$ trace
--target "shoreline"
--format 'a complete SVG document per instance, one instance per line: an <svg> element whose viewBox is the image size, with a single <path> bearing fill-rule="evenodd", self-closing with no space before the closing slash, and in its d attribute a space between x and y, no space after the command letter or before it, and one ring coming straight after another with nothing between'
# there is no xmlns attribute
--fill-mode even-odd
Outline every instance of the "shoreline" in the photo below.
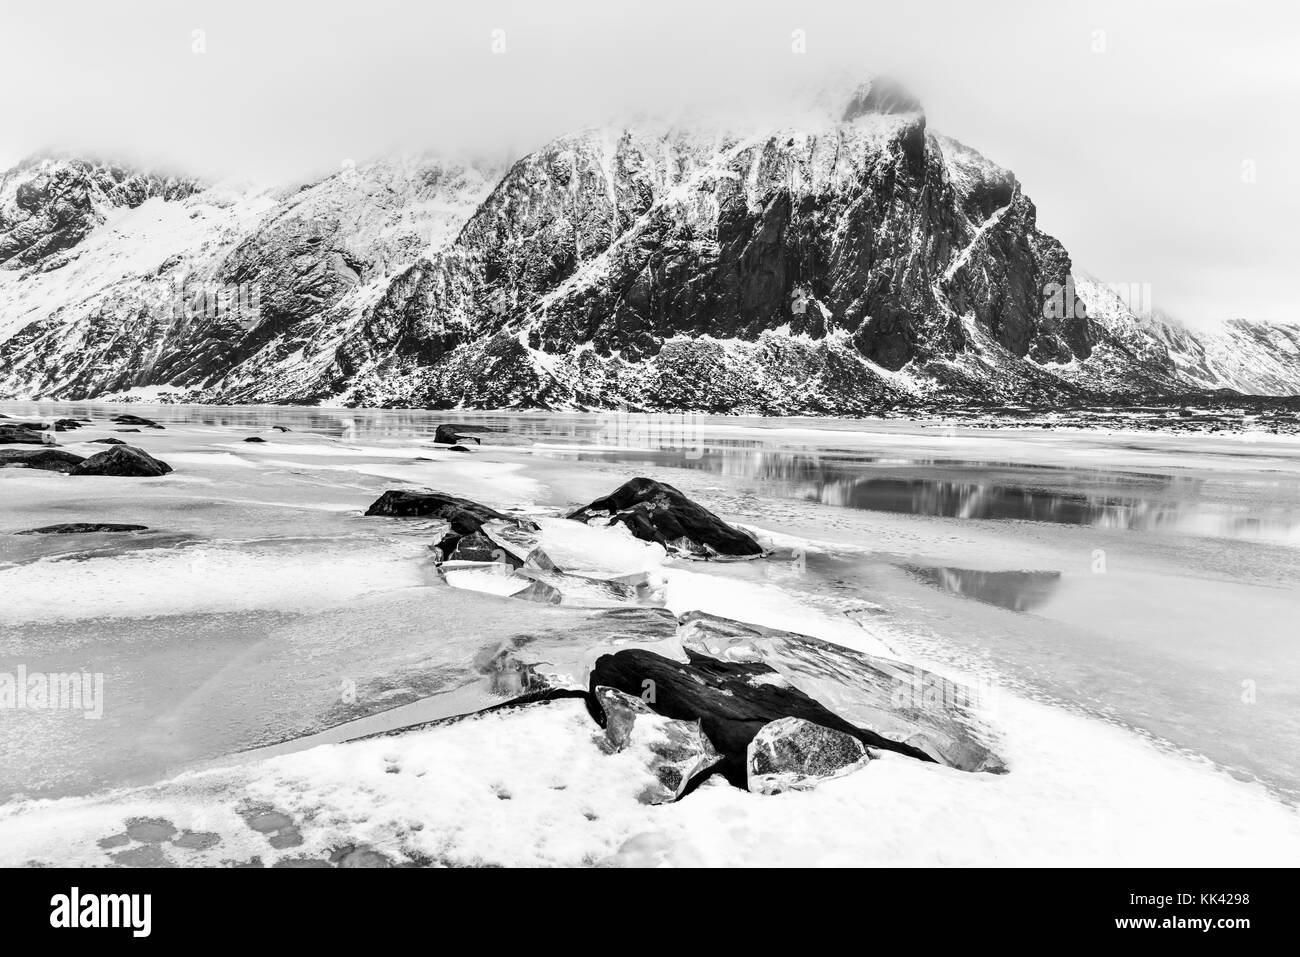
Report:
<svg viewBox="0 0 1300 957"><path fill-rule="evenodd" d="M1267 819L1278 827L1270 841L1254 822L1248 830L1249 844L1266 860L1280 860L1284 850L1300 848L1300 819L1292 805L1261 784L1241 781L1222 768L1179 749L1177 745L1101 715L1074 711L1067 698L1044 701L1018 694L1013 678L1003 675L1005 721L999 721L1013 760L1022 762L1007 778L1015 779L1011 785L975 780L963 771L952 781L943 769L901 767L893 760L843 781L831 782L807 801L808 808L788 807L788 813L817 815L824 812L823 804L835 809L832 820L863 813L880 796L872 787L873 778L888 780L885 796L899 833L921 835L929 829L905 800L914 788L936 788L956 804L992 790L998 796L977 799L995 829L1010 828L1019 815L1021 826L1034 829L1046 826L1051 804L1049 795L1069 795L1077 788L1096 787L1096 808L1091 812L1075 798L1068 799L1065 809L1092 821L1073 836L1092 835L1110 820L1136 844L1127 851L1105 844L1117 860L1169 864L1170 847L1155 840L1173 841L1174 822L1162 822L1124 813L1124 802L1138 799L1125 782L1119 768L1110 768L1099 783L1086 784L1075 776L1081 770L1053 750L1049 728L1059 735L1055 746L1094 756L1098 761L1137 762L1144 786L1162 789L1174 807L1182 807L1178 796L1189 789L1209 809L1212 803L1219 809L1204 816L1227 827L1224 806ZM408 830L380 835L369 824L353 834L342 822L326 823L317 835L312 822L321 816L328 822L345 805L360 799L331 769L334 762L351 763L339 750L348 754L383 755L382 743L345 744L332 740L357 722L348 722L277 745L209 761L149 785L95 791L89 794L51 800L35 799L0 805L0 832L14 841L15 854L41 855L42 842L54 839L26 833L39 817L58 832L85 817L80 827L90 845L87 861L103 857L97 842L111 834L93 835L107 820L124 815L164 817L178 827L198 832L209 815L221 820L224 848L220 853L254 856L272 857L238 836L239 809L220 803L240 789L257 794L259 776L283 780L286 791L266 787L271 804L291 805L296 828L305 836L302 855L323 854L331 845L355 839L393 860L401 859L403 842L424 847L418 854L428 854L428 848ZM799 863L800 849L783 845L761 859L753 846L720 847L706 839L703 821L715 822L709 815L740 815L763 836L756 839L759 847L783 844L774 807L801 803L805 795L772 798L739 792L725 795L719 787L705 787L654 820L623 802L628 795L619 796L619 786L612 778L601 777L601 798L617 805L623 829L603 835L595 846L594 859L577 861L541 856L534 863L632 863L649 857L682 864L692 859L728 866L767 862ZM543 468L529 446L519 445L485 446L474 456L453 457L457 492L475 493L490 501L517 505L557 507L557 493L550 479L574 472L575 464L548 460ZM969 843L958 848L912 847L904 853L896 846L887 854L888 843L871 845L855 844L863 852L885 856L871 863L979 863L988 850L966 824L951 818L942 803L927 802L923 812L958 829ZM696 594L702 584L714 603L709 610L752 622L755 618L741 613L761 606L752 603L762 588L741 578L725 578L731 591L718 590L722 581L706 566L680 566L677 574L697 577ZM323 462L309 469L314 474L328 477L353 473L390 481L424 482L423 474L401 478L412 465L347 466ZM786 542L797 539L808 542L806 529L778 515L762 522L727 511L724 515ZM215 440L209 427L199 425L205 431L204 446L222 453L239 452L255 464L264 461L271 464L292 453L275 447L242 449L233 443ZM413 458L422 448L414 439L391 436L403 445L384 446L378 439L361 437L358 457L386 456L400 460ZM441 728L410 732L406 741L385 740L406 761L419 761L419 755L408 752L443 747L429 737L446 732ZM564 498L584 501L592 488L603 489L608 485L607 471L631 471L615 462L586 476L578 487L565 486ZM851 622L842 622L843 631L835 631L828 619L810 624L805 632L834 641L837 633L846 641L856 635L860 648L870 635ZM971 675L951 660L932 659L905 643L906 661L929 666L958 680ZM420 709L420 700L362 717L359 721L378 730ZM581 727L564 706L547 705L551 717L535 719L539 729L565 727L571 736ZM525 737L534 733L529 718L494 717L466 719L477 727L505 725ZM590 769L592 759L580 734L562 747L569 749L551 756ZM1025 857L993 863L1045 862L1030 842L1013 841L1008 845ZM1220 861L1248 861L1248 855L1234 856L1229 842L1208 841ZM542 768L518 770L523 776L513 785L521 791L535 786ZM301 467L313 466L311 449L323 437L296 433L307 442L294 453L310 460ZM521 475L533 486L524 494L521 486L499 485L494 476ZM211 453L192 450L173 457L192 466ZM835 859L848 852L813 841L823 854ZM1061 851L1089 857L1083 840ZM479 862L527 863L502 851L499 858ZM463 862L473 847L457 847L450 859ZM1201 812L1183 807L1191 817L1181 822L1184 827L1201 820ZM1027 801L1034 807L1027 824L1017 805ZM673 837L665 842L642 838L647 833L670 833ZM694 473L702 482L723 480L724 476L704 472ZM366 786L373 789L388 783L383 770ZM189 806L185 794L208 793L204 800ZM498 826L523 826L509 816L497 819ZM394 812L410 797L390 795ZM860 433L873 440L890 437L888 432ZM475 739L475 731L456 732L454 739ZM214 863L212 855L191 858L192 863ZM473 753L491 738L479 740L465 754ZM771 617L758 616L760 625L774 623ZM1288 817L1267 810L1269 806L1284 810ZM250 778L247 768L254 765L261 769ZM698 801L698 810L678 810ZM558 814L560 806L549 802L546 806ZM752 801L776 802L770 808ZM1144 842L1141 833L1155 828ZM324 741L316 748L308 741ZM402 813L418 813L413 806ZM484 847L496 846L487 838ZM287 860L294 855L273 855ZM843 436L844 430L827 430ZM454 800L470 800L464 794ZM671 608L676 614L686 608Z"/></svg>

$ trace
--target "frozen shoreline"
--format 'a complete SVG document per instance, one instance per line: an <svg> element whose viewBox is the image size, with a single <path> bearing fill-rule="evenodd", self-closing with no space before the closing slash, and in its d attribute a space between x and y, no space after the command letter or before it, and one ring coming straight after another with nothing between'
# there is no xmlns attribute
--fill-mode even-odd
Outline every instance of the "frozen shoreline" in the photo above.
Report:
<svg viewBox="0 0 1300 957"><path fill-rule="evenodd" d="M0 863L112 863L114 854L134 852L120 863L147 863L159 854L173 863L322 860L348 845L371 849L391 862L541 864L1001 864L1289 864L1300 850L1300 816L1260 786L1240 782L1205 761L1163 750L1133 732L1008 692L999 697L996 716L1013 773L995 778L889 758L810 793L763 796L711 784L672 806L647 808L635 802L641 773L632 755L603 755L593 742L593 728L574 703L560 702L380 739L235 760L141 787L52 800L17 800L0 807ZM519 448L491 449L434 467L401 463L425 452L417 445L374 446L364 442L322 451L311 437L245 448L216 434L176 453L177 461L226 469L215 456L235 454L254 469L309 474L357 501L370 495L374 480L425 483L455 475L454 492L498 504L537 505L548 472L520 467ZM669 568L674 613L696 608L802 632L879 653L885 649L856 623L811 611L778 584L712 577L706 565ZM219 835L219 842L203 849L135 838L104 847L135 818L165 820L177 830ZM104 614L150 615L166 610L143 605L112 610L117 589L96 592L103 578L91 573L67 600L87 623ZM249 807L271 807L288 817L302 842L274 844L246 821ZM63 570L40 561L17 569L18 600L47 592ZM305 569L295 600L311 604L340 586ZM416 555L402 542L392 572L380 572L367 589L423 587L401 576L401 554ZM276 592L275 567L246 568L249 582ZM242 587L223 600L263 606L266 600ZM35 624L50 610L33 599L24 617ZM320 461L328 453L397 463ZM260 496L258 508L302 507ZM780 517L752 523L781 532ZM348 492L347 475L366 483ZM3 476L43 485L44 478ZM142 553L110 561L142 561ZM245 607L216 603L211 611ZM337 506L315 509L342 516Z"/></svg>

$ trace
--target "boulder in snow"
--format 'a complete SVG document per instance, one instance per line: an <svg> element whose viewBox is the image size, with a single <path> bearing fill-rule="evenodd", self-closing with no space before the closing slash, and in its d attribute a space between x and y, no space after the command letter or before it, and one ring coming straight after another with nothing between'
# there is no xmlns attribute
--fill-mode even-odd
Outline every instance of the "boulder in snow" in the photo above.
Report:
<svg viewBox="0 0 1300 957"><path fill-rule="evenodd" d="M568 518L588 523L623 524L638 538L661 544L671 552L695 558L753 558L761 556L763 550L749 534L725 522L712 512L690 499L674 487L648 478L640 477L630 480L608 495L570 514Z"/></svg>
<svg viewBox="0 0 1300 957"><path fill-rule="evenodd" d="M53 443L39 431L22 424L5 424L0 426L0 444L31 444L40 445Z"/></svg>
<svg viewBox="0 0 1300 957"><path fill-rule="evenodd" d="M160 477L169 473L173 470L167 463L155 458L141 449L128 445L119 445L89 457L71 470L70 475L78 476Z"/></svg>
<svg viewBox="0 0 1300 957"><path fill-rule="evenodd" d="M40 449L0 449L0 468L11 467L37 469L65 473L69 472L84 461L84 457L59 449L44 448Z"/></svg>

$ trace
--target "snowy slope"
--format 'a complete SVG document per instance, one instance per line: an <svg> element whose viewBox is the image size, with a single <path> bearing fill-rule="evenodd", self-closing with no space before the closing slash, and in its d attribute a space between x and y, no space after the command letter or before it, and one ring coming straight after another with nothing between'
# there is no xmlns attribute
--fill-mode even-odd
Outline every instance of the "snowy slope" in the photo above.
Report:
<svg viewBox="0 0 1300 957"><path fill-rule="evenodd" d="M858 415L919 402L983 399L1055 403L1220 388L1267 394L1300 393L1300 326L1230 322L1206 332L1135 312L1108 288L1077 270L1064 246L1038 228L1035 208L1012 172L929 128L919 104L895 84L875 82L855 90L845 106L767 126L607 126L563 135L505 169L423 157L387 158L285 190L201 183L63 157L27 161L0 178L0 397L90 398L145 394L207 402L331 402L397 406L610 408ZM1067 289L1069 309L1052 309L1052 289Z"/></svg>
<svg viewBox="0 0 1300 957"><path fill-rule="evenodd" d="M1195 329L1156 311L1147 311L1122 287L1114 289L1085 274L1076 271L1075 282L1079 298L1085 303L1089 315L1114 335L1137 359L1155 369L1163 369L1177 383L1191 389L1229 389L1251 395L1300 395L1300 323L1270 323L1228 320L1216 326Z"/></svg>
<svg viewBox="0 0 1300 957"><path fill-rule="evenodd" d="M97 198L84 238L27 266L12 258L0 272L0 395L76 398L111 395L145 387L163 387L179 398L217 386L231 391L270 379L286 399L296 382L313 389L332 362L331 339L383 289L390 274L449 240L489 187L491 174L425 157L392 159L347 169L302 188L275 191L245 184L195 184L184 197L152 195L134 207Z"/></svg>

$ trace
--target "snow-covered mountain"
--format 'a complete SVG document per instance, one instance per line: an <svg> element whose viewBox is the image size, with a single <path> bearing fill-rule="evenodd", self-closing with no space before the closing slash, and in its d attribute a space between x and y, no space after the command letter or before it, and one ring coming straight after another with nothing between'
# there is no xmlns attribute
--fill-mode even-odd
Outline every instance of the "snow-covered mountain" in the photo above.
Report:
<svg viewBox="0 0 1300 957"><path fill-rule="evenodd" d="M1176 382L1207 390L1228 389L1254 395L1300 395L1300 323L1263 323L1234 319L1209 328L1194 329L1161 313L1131 302L1124 288L1113 289L1085 274L1075 273L1077 295L1086 305L1087 313L1127 345L1131 351L1172 374Z"/></svg>
<svg viewBox="0 0 1300 957"><path fill-rule="evenodd" d="M338 338L386 288L390 277L450 238L492 186L494 172L424 157L347 167L313 184L278 190L228 183L165 182L136 176L144 185L126 194L88 187L70 191L60 185L78 173L93 186L114 171L71 158L38 158L19 165L0 181L0 250L18 250L0 262L0 395L84 398L139 391L191 396L210 391L232 402L274 395L298 399L331 367ZM43 205L31 197L55 197Z"/></svg>
<svg viewBox="0 0 1300 957"><path fill-rule="evenodd" d="M876 80L854 91L841 111L759 129L666 126L602 127L560 137L506 169L429 157L378 160L290 190L204 183L56 156L28 160L0 178L0 396L79 399L134 394L213 402L343 402L368 405L594 407L857 414L909 403L970 399L1050 401L1221 388L1263 393L1300 393L1300 327L1235 322L1204 332L1132 309L1113 290L1077 271L1063 245L1037 228L1035 208L1012 173L928 127L918 102L895 84Z"/></svg>

